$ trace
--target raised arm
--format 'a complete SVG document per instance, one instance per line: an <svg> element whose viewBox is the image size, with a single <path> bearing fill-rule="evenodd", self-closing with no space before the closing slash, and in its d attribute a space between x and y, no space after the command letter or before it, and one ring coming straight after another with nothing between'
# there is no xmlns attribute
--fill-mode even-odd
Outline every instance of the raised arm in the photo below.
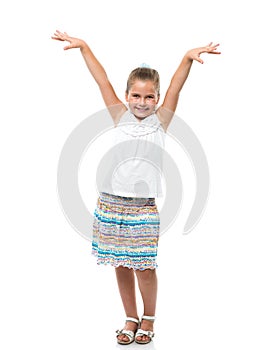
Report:
<svg viewBox="0 0 268 350"><path fill-rule="evenodd" d="M63 33L57 30L52 37L52 39L61 41L65 41L69 42L69 45L65 46L64 49L65 50L76 48L79 48L87 66L91 74L95 80L99 87L105 104L109 109L112 117L116 123L120 119L121 115L125 112L126 108L122 102L117 96L111 84L103 67L97 59L85 41L78 38L71 37L65 32Z"/></svg>
<svg viewBox="0 0 268 350"><path fill-rule="evenodd" d="M158 117L162 124L164 129L166 130L175 112L178 103L179 97L180 92L190 72L193 61L195 60L202 64L204 63L200 56L203 53L216 54L220 54L220 52L216 51L219 44L214 45L210 44L204 47L196 48L188 51L183 58L178 68L172 78L169 87L167 91L162 105L158 108L157 113Z"/></svg>

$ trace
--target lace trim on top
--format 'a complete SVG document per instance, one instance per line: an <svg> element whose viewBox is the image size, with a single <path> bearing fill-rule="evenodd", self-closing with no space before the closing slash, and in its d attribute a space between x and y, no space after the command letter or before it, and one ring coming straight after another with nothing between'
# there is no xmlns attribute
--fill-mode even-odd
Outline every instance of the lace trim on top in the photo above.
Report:
<svg viewBox="0 0 268 350"><path fill-rule="evenodd" d="M156 114L153 114L138 122L135 116L129 111L127 111L122 117L118 125L118 128L120 125L120 130L126 134L129 135L134 136L132 137L142 136L156 132L161 126L161 124Z"/></svg>

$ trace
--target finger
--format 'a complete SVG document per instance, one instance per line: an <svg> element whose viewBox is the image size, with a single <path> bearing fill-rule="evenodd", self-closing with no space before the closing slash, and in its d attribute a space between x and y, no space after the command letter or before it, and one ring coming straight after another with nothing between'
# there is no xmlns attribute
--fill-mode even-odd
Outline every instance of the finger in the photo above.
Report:
<svg viewBox="0 0 268 350"><path fill-rule="evenodd" d="M62 40L56 37L51 36L51 39L60 41Z"/></svg>
<svg viewBox="0 0 268 350"><path fill-rule="evenodd" d="M215 54L221 54L221 52L217 51L219 44L214 45L212 48L211 46L211 51L210 49L208 53Z"/></svg>
<svg viewBox="0 0 268 350"><path fill-rule="evenodd" d="M217 47L221 44L217 44L210 46L212 49L217 49Z"/></svg>
<svg viewBox="0 0 268 350"><path fill-rule="evenodd" d="M55 30L57 31L53 34L56 36L61 36L63 33L58 30Z"/></svg>
<svg viewBox="0 0 268 350"><path fill-rule="evenodd" d="M205 62L199 57L201 56L198 56L194 58L195 60L202 64Z"/></svg>
<svg viewBox="0 0 268 350"><path fill-rule="evenodd" d="M55 32L52 37L54 39L61 40L61 39L60 35L56 32Z"/></svg>
<svg viewBox="0 0 268 350"><path fill-rule="evenodd" d="M51 37L54 41L55 40L63 42L64 40L59 38Z"/></svg>
<svg viewBox="0 0 268 350"><path fill-rule="evenodd" d="M55 34L54 32L54 37L56 37L60 40L64 41L67 40L68 42L69 37L67 33L65 32L63 33L58 30L56 30Z"/></svg>
<svg viewBox="0 0 268 350"><path fill-rule="evenodd" d="M217 49L219 45L220 44L216 44L211 47L213 50L217 50Z"/></svg>
<svg viewBox="0 0 268 350"><path fill-rule="evenodd" d="M207 53L216 54L220 54L219 50L218 52L217 49L219 45L219 44L216 45L212 46L208 48L207 49Z"/></svg>
<svg viewBox="0 0 268 350"><path fill-rule="evenodd" d="M68 45L66 46L62 49L67 50L68 50L74 47L72 45Z"/></svg>
<svg viewBox="0 0 268 350"><path fill-rule="evenodd" d="M213 42L210 42L209 44L205 46L207 49L212 49L216 48L221 44L214 44L213 46Z"/></svg>

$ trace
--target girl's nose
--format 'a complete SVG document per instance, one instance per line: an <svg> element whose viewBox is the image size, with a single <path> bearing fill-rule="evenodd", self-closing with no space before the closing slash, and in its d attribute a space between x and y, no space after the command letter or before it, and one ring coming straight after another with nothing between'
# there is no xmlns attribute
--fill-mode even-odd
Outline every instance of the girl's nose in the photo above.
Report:
<svg viewBox="0 0 268 350"><path fill-rule="evenodd" d="M146 98L140 97L139 104L141 105L145 105L146 104L145 99Z"/></svg>

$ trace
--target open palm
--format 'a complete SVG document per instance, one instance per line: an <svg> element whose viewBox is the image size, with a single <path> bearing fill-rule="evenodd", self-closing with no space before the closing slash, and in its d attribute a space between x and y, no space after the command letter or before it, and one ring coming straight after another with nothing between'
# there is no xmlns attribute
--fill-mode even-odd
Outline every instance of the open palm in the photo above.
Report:
<svg viewBox="0 0 268 350"><path fill-rule="evenodd" d="M198 48L193 49L187 52L187 57L188 57L193 60L195 60L203 64L204 62L200 57L201 54L203 53L216 54L220 54L220 53L217 49L219 45L220 44L215 44L214 46L212 42L206 46Z"/></svg>
<svg viewBox="0 0 268 350"><path fill-rule="evenodd" d="M63 33L58 30L56 30L56 31L52 37L52 39L61 41L65 41L69 42L69 45L65 46L64 49L65 50L71 49L74 48L80 48L86 43L82 40L77 38L71 37L65 32L63 32Z"/></svg>

